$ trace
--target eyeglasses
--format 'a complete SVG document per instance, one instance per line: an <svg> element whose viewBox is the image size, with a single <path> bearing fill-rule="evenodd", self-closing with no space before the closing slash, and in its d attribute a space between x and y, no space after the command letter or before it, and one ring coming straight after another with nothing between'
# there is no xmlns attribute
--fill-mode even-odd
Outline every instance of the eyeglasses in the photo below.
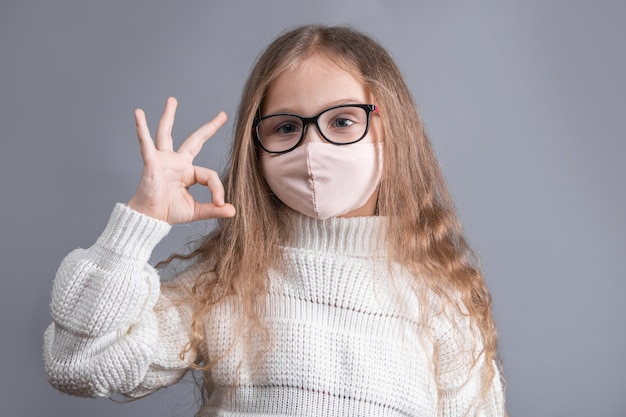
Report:
<svg viewBox="0 0 626 417"><path fill-rule="evenodd" d="M308 124L315 123L320 134L327 141L336 145L345 145L358 142L368 134L371 112L378 112L378 106L370 104L346 104L329 108L312 117L303 117L298 115L286 113L273 114L255 119L253 126L256 141L261 148L270 153L286 153L298 147L304 138Z"/></svg>

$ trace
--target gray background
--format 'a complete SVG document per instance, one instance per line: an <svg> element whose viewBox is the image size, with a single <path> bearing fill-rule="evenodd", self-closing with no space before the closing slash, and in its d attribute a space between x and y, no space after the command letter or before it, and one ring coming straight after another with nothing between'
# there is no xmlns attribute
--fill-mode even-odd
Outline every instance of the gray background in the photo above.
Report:
<svg viewBox="0 0 626 417"><path fill-rule="evenodd" d="M180 140L223 108L232 116L253 59L272 38L289 26L309 22L349 23L371 34L387 47L403 71L419 105L459 209L468 237L482 257L486 277L493 296L508 387L508 406L511 416L626 416L626 366L624 237L626 233L624 179L626 87L626 3L615 1L430 2L401 0L168 2L162 1L18 1L0 3L0 164L3 286L0 295L0 416L189 416L193 397L191 384L178 385L131 404L73 398L56 392L45 381L41 358L42 333L49 321L48 308L52 277L62 257L74 247L91 245L104 226L114 202L130 199L142 170L131 110L143 106L154 129L166 97L174 94L181 102L174 132ZM207 144L197 162L214 168L223 168L231 124ZM178 226L158 249L155 259L181 247L183 241L206 231L207 225Z"/></svg>

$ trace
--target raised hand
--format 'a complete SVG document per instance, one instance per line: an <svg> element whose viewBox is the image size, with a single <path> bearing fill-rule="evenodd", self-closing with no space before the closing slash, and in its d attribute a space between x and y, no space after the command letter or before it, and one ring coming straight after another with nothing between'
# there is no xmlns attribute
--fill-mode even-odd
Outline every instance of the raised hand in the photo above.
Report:
<svg viewBox="0 0 626 417"><path fill-rule="evenodd" d="M193 165L193 160L200 151L203 145L227 120L226 114L222 111L213 119L198 129L187 138L175 152L173 148L172 129L174 123L177 101L171 96L166 103L164 111L159 123L155 142L151 137L144 112L140 109L135 110L136 127L143 161L143 172L137 191L128 204L130 208L155 218L174 224L219 217L231 217L235 215L235 208L224 201L224 188L216 172L207 168ZM195 201L188 188L195 184L207 186L212 194L212 203Z"/></svg>

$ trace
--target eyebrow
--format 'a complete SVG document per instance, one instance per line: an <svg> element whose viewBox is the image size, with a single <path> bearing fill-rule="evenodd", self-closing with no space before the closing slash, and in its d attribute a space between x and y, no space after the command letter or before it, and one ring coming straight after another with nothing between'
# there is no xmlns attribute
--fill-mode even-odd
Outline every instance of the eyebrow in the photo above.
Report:
<svg viewBox="0 0 626 417"><path fill-rule="evenodd" d="M326 103L326 104L315 112L309 115L303 115L290 109L289 107L280 108L275 111L266 113L261 115L262 118L269 115L280 114L292 114L306 117L315 115L324 110L332 107L341 105L346 104L368 104L370 103L365 103L360 100L353 98L349 98L345 99L342 99Z"/></svg>

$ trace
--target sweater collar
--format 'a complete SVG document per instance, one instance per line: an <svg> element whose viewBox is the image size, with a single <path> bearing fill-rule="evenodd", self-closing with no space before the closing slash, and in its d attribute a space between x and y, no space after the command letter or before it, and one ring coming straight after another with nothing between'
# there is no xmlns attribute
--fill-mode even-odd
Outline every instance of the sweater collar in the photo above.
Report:
<svg viewBox="0 0 626 417"><path fill-rule="evenodd" d="M287 235L286 246L298 249L304 249L321 252L328 252L341 255L371 257L384 255L386 224L385 218L380 216L369 216L345 218L331 218L323 220L316 219L291 210L289 210L286 221Z"/></svg>

